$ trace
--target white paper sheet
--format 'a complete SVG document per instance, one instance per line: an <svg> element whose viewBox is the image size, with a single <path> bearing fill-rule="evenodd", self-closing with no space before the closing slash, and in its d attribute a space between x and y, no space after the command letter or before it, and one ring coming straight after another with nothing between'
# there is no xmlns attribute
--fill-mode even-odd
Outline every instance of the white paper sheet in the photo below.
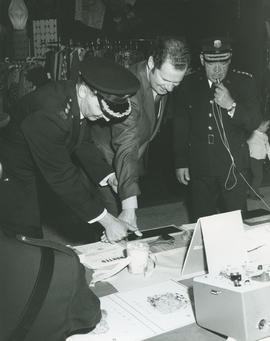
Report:
<svg viewBox="0 0 270 341"><path fill-rule="evenodd" d="M90 285L93 286L97 282L102 281L114 276L126 267L129 263L130 259L124 255L124 247L121 243L113 244L101 242L89 244L78 246L73 248L78 254L81 262L84 266L94 271Z"/></svg>
<svg viewBox="0 0 270 341"><path fill-rule="evenodd" d="M117 263L119 259L124 259L124 246L119 243L112 244L108 243L100 242L95 243L74 247L72 248L77 252L82 263L87 267L91 269L98 269L106 267L110 264Z"/></svg>
<svg viewBox="0 0 270 341"><path fill-rule="evenodd" d="M267 224L258 225L251 227L253 228L248 228L245 232L245 246L248 253L248 260L253 263L265 265L270 263L270 223L265 223Z"/></svg>
<svg viewBox="0 0 270 341"><path fill-rule="evenodd" d="M157 284L123 293L118 293L106 296L101 298L101 308L106 310L107 314L106 321L108 328L107 332L97 335L92 332L84 335L75 335L67 339L67 341L135 341L143 340L150 337L164 333L168 331L188 325L195 322L194 316L186 287L180 284L170 280ZM188 304L181 308L173 312L164 314L160 312L147 301L147 298L156 295L162 295L168 293L183 295L187 299Z"/></svg>
<svg viewBox="0 0 270 341"><path fill-rule="evenodd" d="M204 217L199 219L203 235L203 239L206 253L208 272L212 274L217 274L228 266L238 268L248 261L247 251L245 247L245 239L242 219L240 211L233 211L231 212Z"/></svg>

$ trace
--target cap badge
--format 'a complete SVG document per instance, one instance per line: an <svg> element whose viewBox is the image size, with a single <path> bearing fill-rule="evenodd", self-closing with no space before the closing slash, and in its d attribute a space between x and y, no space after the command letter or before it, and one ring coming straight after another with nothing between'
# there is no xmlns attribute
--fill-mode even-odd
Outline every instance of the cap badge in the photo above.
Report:
<svg viewBox="0 0 270 341"><path fill-rule="evenodd" d="M115 118L121 118L125 116L128 116L131 112L131 103L129 98L127 98L128 106L128 108L123 112L116 112L110 109L109 105L106 103L104 99L101 99L100 102L102 105L102 109L108 114L112 117Z"/></svg>
<svg viewBox="0 0 270 341"><path fill-rule="evenodd" d="M214 40L214 48L218 48L217 49L221 48L222 44L220 40Z"/></svg>

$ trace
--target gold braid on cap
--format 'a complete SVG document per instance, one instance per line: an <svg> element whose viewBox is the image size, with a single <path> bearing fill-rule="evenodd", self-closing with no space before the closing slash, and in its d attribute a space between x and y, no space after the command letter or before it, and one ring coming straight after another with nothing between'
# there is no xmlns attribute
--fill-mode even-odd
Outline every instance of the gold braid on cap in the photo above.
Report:
<svg viewBox="0 0 270 341"><path fill-rule="evenodd" d="M204 53L204 59L207 61L213 61L211 62L220 61L225 61L230 59L231 58L231 54L230 52L227 52L223 53Z"/></svg>
<svg viewBox="0 0 270 341"><path fill-rule="evenodd" d="M113 117L117 118L121 118L121 117L129 115L131 112L131 103L129 98L127 98L129 108L124 112L123 113L117 112L113 112L115 111L111 110L109 106L103 98L101 98L101 102L103 107L105 111Z"/></svg>

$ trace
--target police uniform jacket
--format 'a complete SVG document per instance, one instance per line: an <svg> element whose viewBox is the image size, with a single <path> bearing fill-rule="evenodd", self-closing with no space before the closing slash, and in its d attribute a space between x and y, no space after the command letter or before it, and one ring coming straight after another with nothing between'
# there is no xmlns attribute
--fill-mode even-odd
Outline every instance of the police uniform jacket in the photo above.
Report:
<svg viewBox="0 0 270 341"><path fill-rule="evenodd" d="M229 71L223 82L224 86L228 89L232 97L237 104L232 118L225 109L213 109L213 95L204 71L196 72L187 76L176 91L174 99L174 142L175 164L175 168L189 168L191 172L192 176L226 176L232 162L228 151L222 143L220 133L223 137L223 128L219 122L219 130L218 130L216 121L219 110L222 119L222 123L229 145L229 150L238 169L240 170L248 167L249 157L248 148L246 140L250 133L257 128L261 120L259 106L255 84L251 75L235 70Z"/></svg>
<svg viewBox="0 0 270 341"><path fill-rule="evenodd" d="M94 125L92 134L95 141L106 157L107 161L114 165L118 179L119 188L118 189L121 200L141 193L138 185L139 169L139 162L149 143L155 136L159 129L163 116L165 105L167 100L167 96L161 96L159 116L156 116L153 92L148 79L146 62L143 61L131 66L130 69L140 82L140 87L136 94L131 98L132 110L131 114L120 123L116 123L110 126L102 125L98 122Z"/></svg>
<svg viewBox="0 0 270 341"><path fill-rule="evenodd" d="M0 229L0 263L1 285L0 297L1 301L0 318L1 323L0 334L0 340L11 340L11 334L13 340L36 341L64 341L70 335L81 332L85 333L93 329L101 319L100 302L90 289L86 279L86 274L84 268L75 252L61 244L41 239L36 239L20 236L16 238L5 235ZM24 337L18 331L16 339L13 332L19 327L29 329ZM33 320L28 316L34 316Z"/></svg>
<svg viewBox="0 0 270 341"><path fill-rule="evenodd" d="M104 208L99 201L97 195L96 184L112 171L101 154L92 141L89 128L85 119L81 121L77 99L75 82L70 81L50 82L38 90L23 97L13 115L7 129L3 134L0 146L0 157L10 182L14 181L27 191L27 197L32 199L33 206L37 195L35 186L37 175L41 174L53 191L84 221L89 221L102 213ZM74 162L75 158L93 182L89 184L90 188L85 185L83 174ZM30 214L35 215L36 208L32 207ZM30 213L24 212L22 216L22 224L25 215Z"/></svg>

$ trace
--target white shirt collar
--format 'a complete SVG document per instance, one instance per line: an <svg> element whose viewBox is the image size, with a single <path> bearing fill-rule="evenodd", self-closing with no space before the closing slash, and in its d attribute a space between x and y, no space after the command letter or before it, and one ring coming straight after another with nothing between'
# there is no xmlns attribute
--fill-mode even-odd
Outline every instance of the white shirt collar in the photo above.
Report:
<svg viewBox="0 0 270 341"><path fill-rule="evenodd" d="M146 65L146 68L147 78L150 84L150 79L149 75L150 71L149 67ZM153 89L152 90L154 101L157 95L156 91Z"/></svg>

